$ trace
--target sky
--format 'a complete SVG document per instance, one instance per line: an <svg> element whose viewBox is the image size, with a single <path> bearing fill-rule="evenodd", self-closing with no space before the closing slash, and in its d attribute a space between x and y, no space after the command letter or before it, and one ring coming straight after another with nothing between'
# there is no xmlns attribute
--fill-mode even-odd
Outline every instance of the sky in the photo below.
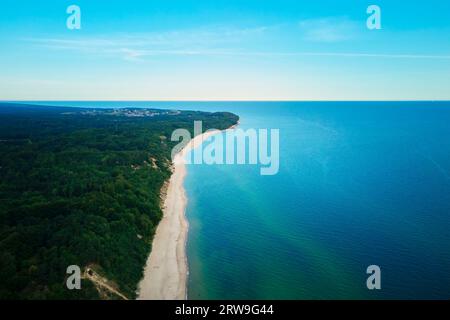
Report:
<svg viewBox="0 0 450 320"><path fill-rule="evenodd" d="M0 4L0 100L303 100L450 100L450 0L373 0L369 1L285 0L185 0L181 1L161 0L133 0L121 1L85 0L2 0ZM368 5L378 5L381 11L381 29L370 30L366 25ZM77 5L81 11L81 29L70 30L67 26L67 7Z"/></svg>

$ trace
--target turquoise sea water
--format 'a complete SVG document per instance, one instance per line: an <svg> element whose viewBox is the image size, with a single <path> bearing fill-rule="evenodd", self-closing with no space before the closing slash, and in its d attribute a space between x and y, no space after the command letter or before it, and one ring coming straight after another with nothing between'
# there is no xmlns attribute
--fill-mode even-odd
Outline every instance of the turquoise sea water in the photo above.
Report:
<svg viewBox="0 0 450 320"><path fill-rule="evenodd" d="M190 225L188 244L189 275L189 299L271 299L386 298L391 299L450 298L450 102L338 102L319 103L307 102L227 102L193 102L87 103L67 102L52 104L78 106L137 106L216 111L231 111L241 116L241 128L275 128L280 130L280 173L275 176L261 176L257 166L220 165L190 165L185 183L189 200L187 214ZM366 268L374 263L382 269L382 291L369 291L366 287Z"/></svg>

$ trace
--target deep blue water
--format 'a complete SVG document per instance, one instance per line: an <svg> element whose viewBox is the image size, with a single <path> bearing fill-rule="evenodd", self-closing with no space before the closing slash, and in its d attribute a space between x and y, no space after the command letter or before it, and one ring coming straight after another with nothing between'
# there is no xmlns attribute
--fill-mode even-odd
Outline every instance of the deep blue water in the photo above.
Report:
<svg viewBox="0 0 450 320"><path fill-rule="evenodd" d="M331 298L450 299L450 102L266 102L184 102L94 103L58 102L53 105L90 106L134 106L233 112L241 116L241 128L275 128L280 130L280 173L275 176L260 176L259 167L230 165L214 166L190 166L185 184L189 200L187 214L190 225L188 251L190 272L188 297L211 299L324 299ZM382 290L370 292L366 287L366 268L374 263L382 269Z"/></svg>

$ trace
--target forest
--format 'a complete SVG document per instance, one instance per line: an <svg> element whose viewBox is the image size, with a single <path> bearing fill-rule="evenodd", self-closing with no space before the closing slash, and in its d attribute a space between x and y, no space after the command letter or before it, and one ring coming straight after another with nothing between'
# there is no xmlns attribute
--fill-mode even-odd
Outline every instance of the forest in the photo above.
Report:
<svg viewBox="0 0 450 320"><path fill-rule="evenodd" d="M129 299L135 298L138 283L142 276L145 263L151 248L152 237L162 216L160 191L171 174L171 150L177 143L169 140L174 129L184 128L193 131L193 121L203 121L203 129L224 129L236 124L239 119L235 114L147 109L97 109L42 106L0 103L0 299L120 299L113 294L103 293L87 278L82 279L82 290L67 290L66 283L68 265L78 265L82 270L91 269L109 281L121 293Z"/></svg>

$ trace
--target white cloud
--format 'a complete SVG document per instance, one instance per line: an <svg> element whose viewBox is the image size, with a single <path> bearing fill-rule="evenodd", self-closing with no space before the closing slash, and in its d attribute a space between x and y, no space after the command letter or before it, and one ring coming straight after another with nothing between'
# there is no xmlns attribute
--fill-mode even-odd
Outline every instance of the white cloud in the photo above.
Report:
<svg viewBox="0 0 450 320"><path fill-rule="evenodd" d="M23 39L37 45L51 49L60 50L76 50L81 52L108 55L118 55L122 58L129 61L138 61L145 56L164 55L212 55L225 53L222 47L241 43L262 36L270 27L261 26L252 28L217 28L160 32L111 35L100 37L85 37L76 39L58 38L43 38Z"/></svg>
<svg viewBox="0 0 450 320"><path fill-rule="evenodd" d="M261 26L252 28L205 28L194 30L184 30L153 33L118 34L113 36L73 38L42 38L24 39L27 41L54 50L68 50L97 55L117 57L132 62L139 62L153 56L231 56L276 57L315 56L329 57L411 59L450 59L450 55L419 54L409 53L394 54L376 53L346 52L278 52L269 47L267 51L251 51L245 50L245 46L249 41L264 37L281 26ZM299 27L303 35L304 40L318 42L332 43L351 40L357 38L360 31L358 22L352 21L345 18L323 18L325 19L305 20L299 23Z"/></svg>
<svg viewBox="0 0 450 320"><path fill-rule="evenodd" d="M304 20L299 23L299 28L302 33L304 40L315 42L325 42L329 43L346 41L351 40L356 38L360 32L361 27L359 22L350 20L347 18L324 18L320 19Z"/></svg>

